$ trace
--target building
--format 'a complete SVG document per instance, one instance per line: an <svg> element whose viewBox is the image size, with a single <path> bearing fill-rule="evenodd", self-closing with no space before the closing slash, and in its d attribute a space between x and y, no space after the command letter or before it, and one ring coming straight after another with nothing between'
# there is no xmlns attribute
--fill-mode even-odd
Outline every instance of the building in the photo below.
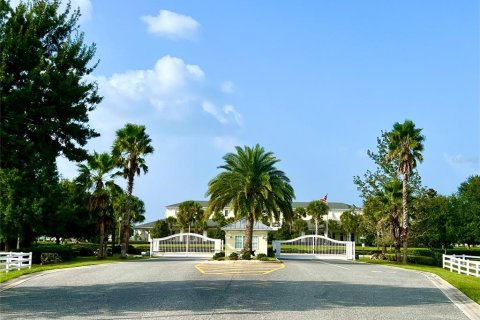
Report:
<svg viewBox="0 0 480 320"><path fill-rule="evenodd" d="M345 234L337 228L340 223L340 218L344 212L352 209L352 206L339 202L329 202L328 222L329 220L330 222L330 228L326 222L321 222L319 234L327 235L327 228L329 237L336 240L347 241L345 240L359 242L359 237L355 234ZM134 235L138 235L137 237L145 241L150 241L149 232L153 227L154 222L150 222L134 227ZM181 203L177 203L166 206L165 217L176 217L179 207ZM315 226L311 221L311 216L307 216L303 218L307 222L309 231L308 234L314 234ZM229 207L225 207L222 213L226 218L234 217L234 211ZM282 223L281 218L280 221L272 221L269 226L272 230L276 230L281 227ZM305 208L308 206L309 202L293 202L291 206L295 209L300 207ZM206 209L208 205L208 201L194 201L201 205L203 209ZM210 219L207 223L209 228L215 227L215 223ZM362 210L356 207L356 214L362 214ZM330 221L335 221L334 224Z"/></svg>
<svg viewBox="0 0 480 320"><path fill-rule="evenodd" d="M223 227L222 230L225 231L225 255L228 256L233 252L240 253L242 250L244 245L246 220L247 219L243 218ZM259 221L255 221L253 228L252 245L252 249L256 255L262 253L267 255L268 245L268 232L274 230L270 227L265 225Z"/></svg>

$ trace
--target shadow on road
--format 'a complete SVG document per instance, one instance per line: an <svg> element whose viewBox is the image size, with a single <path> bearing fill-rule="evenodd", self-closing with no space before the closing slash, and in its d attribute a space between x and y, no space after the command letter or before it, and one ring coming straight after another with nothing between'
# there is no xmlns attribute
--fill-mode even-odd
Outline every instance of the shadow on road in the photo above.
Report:
<svg viewBox="0 0 480 320"><path fill-rule="evenodd" d="M22 317L37 316L56 318L71 316L93 316L104 313L121 317L137 312L166 311L186 311L201 314L214 311L220 313L260 313L276 311L304 311L334 309L340 307L386 307L445 304L449 302L439 290L431 288L418 288L391 286L387 284L355 284L338 281L312 281L238 280L192 280L188 281L133 282L115 284L100 284L89 286L78 286L40 287L26 285L8 290L2 293L0 303L3 314L18 315L17 311L21 312Z"/></svg>

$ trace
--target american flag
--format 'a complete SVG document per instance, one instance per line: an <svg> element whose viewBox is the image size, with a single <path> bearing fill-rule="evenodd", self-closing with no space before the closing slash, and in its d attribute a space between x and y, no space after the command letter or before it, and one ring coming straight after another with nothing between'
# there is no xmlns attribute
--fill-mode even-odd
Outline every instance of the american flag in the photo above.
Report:
<svg viewBox="0 0 480 320"><path fill-rule="evenodd" d="M327 203L327 199L328 193L324 196L325 197L321 199L322 202Z"/></svg>

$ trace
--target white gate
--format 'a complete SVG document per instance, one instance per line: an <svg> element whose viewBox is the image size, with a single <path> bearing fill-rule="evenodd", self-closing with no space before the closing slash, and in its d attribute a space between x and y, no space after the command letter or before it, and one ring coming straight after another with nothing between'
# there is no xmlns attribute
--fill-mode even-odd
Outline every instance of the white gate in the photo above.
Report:
<svg viewBox="0 0 480 320"><path fill-rule="evenodd" d="M214 254L222 251L223 247L223 240L210 238L202 235L191 233L182 233L162 238L155 238L150 241L150 255L153 256L200 257L210 257Z"/></svg>
<svg viewBox="0 0 480 320"><path fill-rule="evenodd" d="M355 243L352 241L338 241L324 236L306 235L291 240L279 241L273 241L273 249L277 258L282 259L336 259L355 260Z"/></svg>

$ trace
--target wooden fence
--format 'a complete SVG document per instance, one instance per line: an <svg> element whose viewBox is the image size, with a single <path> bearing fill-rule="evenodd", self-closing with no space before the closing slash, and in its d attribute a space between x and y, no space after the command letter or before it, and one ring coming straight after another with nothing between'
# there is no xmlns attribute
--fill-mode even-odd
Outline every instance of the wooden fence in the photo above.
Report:
<svg viewBox="0 0 480 320"><path fill-rule="evenodd" d="M458 255L460 256L452 255L447 255L443 254L443 268L448 269L453 272L457 272L460 274L464 274L471 275L476 277L480 277L480 256Z"/></svg>
<svg viewBox="0 0 480 320"><path fill-rule="evenodd" d="M19 252L0 252L0 272L8 272L11 270L19 270L27 267L31 270L32 260L32 252L27 253Z"/></svg>

